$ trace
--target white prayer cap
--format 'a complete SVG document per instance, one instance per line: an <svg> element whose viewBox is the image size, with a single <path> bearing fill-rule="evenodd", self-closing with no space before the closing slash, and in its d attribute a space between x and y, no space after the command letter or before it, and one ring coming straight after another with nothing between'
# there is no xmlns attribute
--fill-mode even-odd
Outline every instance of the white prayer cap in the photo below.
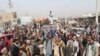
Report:
<svg viewBox="0 0 100 56"><path fill-rule="evenodd" d="M30 40L26 40L26 43L29 44L32 42Z"/></svg>
<svg viewBox="0 0 100 56"><path fill-rule="evenodd" d="M78 37L80 37L80 35L78 34L75 35Z"/></svg>

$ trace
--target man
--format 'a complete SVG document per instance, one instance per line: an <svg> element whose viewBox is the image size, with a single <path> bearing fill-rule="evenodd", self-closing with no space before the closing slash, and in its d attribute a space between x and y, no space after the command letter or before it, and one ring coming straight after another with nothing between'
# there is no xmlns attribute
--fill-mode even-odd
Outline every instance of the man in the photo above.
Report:
<svg viewBox="0 0 100 56"><path fill-rule="evenodd" d="M73 38L69 37L69 39L66 46L66 56L77 56L79 49L79 44L76 38L76 36L71 37Z"/></svg>
<svg viewBox="0 0 100 56"><path fill-rule="evenodd" d="M33 51L33 53L34 51L33 56L37 55L38 56L40 55L40 52L39 45L41 41L40 39L37 39L34 45Z"/></svg>
<svg viewBox="0 0 100 56"><path fill-rule="evenodd" d="M60 37L56 37L55 39L53 48L54 52L54 56L64 56L64 51L65 45L63 41L62 41Z"/></svg>
<svg viewBox="0 0 100 56"><path fill-rule="evenodd" d="M52 40L50 32L47 33L46 46L46 56L52 56Z"/></svg>
<svg viewBox="0 0 100 56"><path fill-rule="evenodd" d="M79 49L79 44L76 38L78 37L74 36L73 35L72 41L73 39L73 43L74 51L74 56L77 56Z"/></svg>
<svg viewBox="0 0 100 56"><path fill-rule="evenodd" d="M26 40L27 46L26 47L28 56L32 56L33 55L32 50L33 52L33 46L31 45L31 41L30 40Z"/></svg>
<svg viewBox="0 0 100 56"><path fill-rule="evenodd" d="M65 55L66 56L74 56L73 51L74 53L73 46L73 40L71 39L69 40L68 41L66 46Z"/></svg>
<svg viewBox="0 0 100 56"><path fill-rule="evenodd" d="M11 46L10 53L11 51L11 56L19 56L19 51L18 40L17 39L13 39L13 42Z"/></svg>
<svg viewBox="0 0 100 56"><path fill-rule="evenodd" d="M93 38L90 36L88 36L88 44L87 44L83 54L83 56L98 56L98 49L95 44L94 42L94 38Z"/></svg>

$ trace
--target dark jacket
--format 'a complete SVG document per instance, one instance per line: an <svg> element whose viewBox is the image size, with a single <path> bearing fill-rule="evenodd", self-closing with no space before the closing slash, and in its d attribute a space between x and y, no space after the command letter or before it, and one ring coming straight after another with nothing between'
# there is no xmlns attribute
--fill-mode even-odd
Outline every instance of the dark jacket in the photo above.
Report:
<svg viewBox="0 0 100 56"><path fill-rule="evenodd" d="M19 56L19 47L14 44L12 44L11 47L11 55L14 56Z"/></svg>

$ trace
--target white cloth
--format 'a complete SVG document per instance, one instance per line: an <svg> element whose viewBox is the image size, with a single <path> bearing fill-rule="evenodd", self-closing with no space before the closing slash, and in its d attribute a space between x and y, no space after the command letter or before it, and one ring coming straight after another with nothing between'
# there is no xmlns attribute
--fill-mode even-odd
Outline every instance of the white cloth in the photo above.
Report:
<svg viewBox="0 0 100 56"><path fill-rule="evenodd" d="M73 43L73 46L77 47L77 51L74 56L77 56L77 54L79 50L79 44L77 40L76 39Z"/></svg>
<svg viewBox="0 0 100 56"><path fill-rule="evenodd" d="M60 28L58 23L57 26L57 30L61 29Z"/></svg>
<svg viewBox="0 0 100 56"><path fill-rule="evenodd" d="M96 45L95 44L89 45L89 43L84 51L83 56L98 56L98 49Z"/></svg>
<svg viewBox="0 0 100 56"><path fill-rule="evenodd" d="M87 56L92 56L92 48L91 50L92 46L90 44L88 49L89 49Z"/></svg>
<svg viewBox="0 0 100 56"><path fill-rule="evenodd" d="M22 56L26 56L28 55L24 52L22 51L20 51L22 54Z"/></svg>
<svg viewBox="0 0 100 56"><path fill-rule="evenodd" d="M30 40L26 40L26 43L29 44L32 42Z"/></svg>
<svg viewBox="0 0 100 56"><path fill-rule="evenodd" d="M44 54L43 50L44 52L44 46L41 44L38 46L40 50L40 54Z"/></svg>
<svg viewBox="0 0 100 56"><path fill-rule="evenodd" d="M43 53L44 51L44 56L46 56L46 41L44 41L44 45L43 43L44 47Z"/></svg>
<svg viewBox="0 0 100 56"><path fill-rule="evenodd" d="M7 52L7 48L5 46L1 51L1 53L3 53Z"/></svg>
<svg viewBox="0 0 100 56"><path fill-rule="evenodd" d="M98 47L100 47L100 46L99 42L95 42L95 45Z"/></svg>
<svg viewBox="0 0 100 56"><path fill-rule="evenodd" d="M5 47L1 50L2 56L6 56L7 54L7 48Z"/></svg>
<svg viewBox="0 0 100 56"><path fill-rule="evenodd" d="M67 46L71 45L72 47L73 43L73 40L69 40L68 39Z"/></svg>

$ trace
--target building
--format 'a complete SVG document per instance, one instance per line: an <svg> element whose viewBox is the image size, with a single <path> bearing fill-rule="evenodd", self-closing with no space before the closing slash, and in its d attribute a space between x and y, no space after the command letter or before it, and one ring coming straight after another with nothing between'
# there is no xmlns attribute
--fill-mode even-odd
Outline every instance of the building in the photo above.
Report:
<svg viewBox="0 0 100 56"><path fill-rule="evenodd" d="M96 15L94 14L93 16L89 16L76 18L78 22L81 26L88 25L92 25L96 24L96 20L95 22L96 18ZM100 15L99 13L98 19L99 25L100 23Z"/></svg>
<svg viewBox="0 0 100 56"><path fill-rule="evenodd" d="M33 19L33 17L29 16L24 16L19 18L20 22L21 25L25 25L31 23Z"/></svg>
<svg viewBox="0 0 100 56"><path fill-rule="evenodd" d="M10 21L15 22L15 19L17 19L17 15L16 12L10 12L12 13L7 12L5 13L0 13L0 25L8 23L7 24L11 23L12 22Z"/></svg>

